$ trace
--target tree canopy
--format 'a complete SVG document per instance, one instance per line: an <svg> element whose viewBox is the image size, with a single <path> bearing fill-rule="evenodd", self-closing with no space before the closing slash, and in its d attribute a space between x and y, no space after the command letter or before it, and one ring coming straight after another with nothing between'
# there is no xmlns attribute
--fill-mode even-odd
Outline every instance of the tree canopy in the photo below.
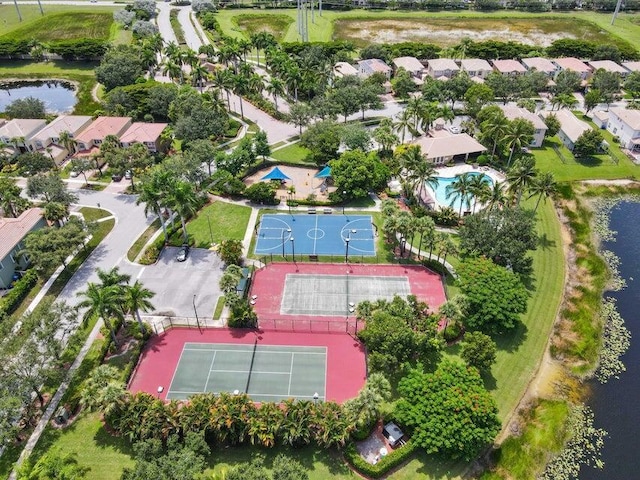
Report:
<svg viewBox="0 0 640 480"><path fill-rule="evenodd" d="M389 169L379 158L376 152L371 152L367 154L359 150L346 151L336 160L332 160L329 164L332 170L332 174L336 190L335 195L342 199L347 199L366 198L370 191L381 191L385 186L390 174Z"/></svg>
<svg viewBox="0 0 640 480"><path fill-rule="evenodd" d="M33 97L25 97L27 98L17 99L8 104L5 108L4 113L10 118L35 119L40 119L44 118L46 113L45 109L45 105L43 101Z"/></svg>

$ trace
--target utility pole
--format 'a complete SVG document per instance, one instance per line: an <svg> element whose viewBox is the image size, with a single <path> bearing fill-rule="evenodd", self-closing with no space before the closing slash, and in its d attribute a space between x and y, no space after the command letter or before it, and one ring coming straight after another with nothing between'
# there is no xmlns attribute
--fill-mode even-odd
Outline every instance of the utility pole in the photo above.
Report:
<svg viewBox="0 0 640 480"><path fill-rule="evenodd" d="M616 6L612 17L611 24L612 26L618 14L621 7L622 1L623 0L617 0Z"/></svg>

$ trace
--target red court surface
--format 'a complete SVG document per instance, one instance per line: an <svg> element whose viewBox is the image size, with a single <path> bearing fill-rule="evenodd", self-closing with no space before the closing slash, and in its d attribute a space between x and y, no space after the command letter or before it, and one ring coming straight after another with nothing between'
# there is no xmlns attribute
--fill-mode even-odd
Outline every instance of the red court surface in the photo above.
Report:
<svg viewBox="0 0 640 480"><path fill-rule="evenodd" d="M441 276L421 265L360 264L294 263L288 263L272 263L254 273L250 295L255 297L254 309L260 321L267 320L279 320L304 323L310 319L321 321L345 320L345 316L313 315L294 315L281 313L281 306L285 284L287 274L326 275L349 275L380 277L390 276L408 278L412 294L422 301L426 302L432 312L436 310L447 300Z"/></svg>
<svg viewBox="0 0 640 480"><path fill-rule="evenodd" d="M148 341L142 354L137 368L129 384L129 390L134 393L143 391L163 399L168 391L185 343L213 343L254 344L256 336L252 330L218 328L214 329L203 329L201 334L197 329L181 328L177 327L167 330L164 334L155 336ZM341 403L356 396L366 381L366 365L364 347L349 335L260 331L258 335L259 345L327 346L326 399ZM160 386L164 387L162 393L157 393Z"/></svg>

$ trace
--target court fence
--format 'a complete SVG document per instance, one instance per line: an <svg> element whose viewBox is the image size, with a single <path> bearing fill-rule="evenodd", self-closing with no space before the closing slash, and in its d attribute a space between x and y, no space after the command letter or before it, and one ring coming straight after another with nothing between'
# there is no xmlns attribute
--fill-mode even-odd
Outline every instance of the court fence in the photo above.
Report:
<svg viewBox="0 0 640 480"><path fill-rule="evenodd" d="M293 319L259 319L258 330L271 331L296 332L307 333L333 333L342 334L347 333L354 336L365 327L365 322L356 318L340 319L309 319L301 317Z"/></svg>
<svg viewBox="0 0 640 480"><path fill-rule="evenodd" d="M181 317L173 316L171 317L154 318L151 324L156 335L160 335L164 333L168 330L174 327L191 328L202 330L208 328L216 328L212 325L208 325L204 319L192 317Z"/></svg>
<svg viewBox="0 0 640 480"><path fill-rule="evenodd" d="M420 263L411 258L405 258L393 257L387 254L365 255L356 255L349 254L347 258L345 255L313 255L303 254L305 255L296 254L294 258L290 253L284 256L277 254L261 255L254 257L264 265L276 262L305 263L334 263L367 264L386 264L409 265L419 265Z"/></svg>

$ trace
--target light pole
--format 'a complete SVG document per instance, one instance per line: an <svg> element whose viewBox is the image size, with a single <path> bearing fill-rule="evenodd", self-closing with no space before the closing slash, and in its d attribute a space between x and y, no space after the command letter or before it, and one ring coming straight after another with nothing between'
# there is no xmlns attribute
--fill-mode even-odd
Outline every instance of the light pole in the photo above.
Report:
<svg viewBox="0 0 640 480"><path fill-rule="evenodd" d="M201 327L200 325L198 316L195 302L196 300L196 294L194 294L193 297L193 306L197 324L199 332L202 333Z"/></svg>
<svg viewBox="0 0 640 480"><path fill-rule="evenodd" d="M401 257L403 257L405 252L406 239L403 235L400 240L400 249Z"/></svg>
<svg viewBox="0 0 640 480"><path fill-rule="evenodd" d="M347 193L344 189L342 193L343 195L342 213L343 215L345 214L346 196Z"/></svg>
<svg viewBox="0 0 640 480"><path fill-rule="evenodd" d="M295 248L294 237L291 237L290 240L292 248L292 255L293 261L295 264Z"/></svg>
<svg viewBox="0 0 640 480"><path fill-rule="evenodd" d="M348 263L348 254L349 250L350 234L345 240L345 247L346 245L345 252L345 263Z"/></svg>
<svg viewBox="0 0 640 480"><path fill-rule="evenodd" d="M317 402L319 398L319 396L318 392L315 392L313 396L314 404L317 404Z"/></svg>
<svg viewBox="0 0 640 480"><path fill-rule="evenodd" d="M159 399L162 392L163 392L164 388L163 386L158 386L157 389L157 398Z"/></svg>
<svg viewBox="0 0 640 480"><path fill-rule="evenodd" d="M213 244L213 238L211 225L210 220L210 216L208 211L206 216L207 218L208 227L210 235L210 242L212 246Z"/></svg>
<svg viewBox="0 0 640 480"><path fill-rule="evenodd" d="M285 232L287 232L290 236L291 232L291 230L289 227L286 231L284 230L283 229L281 238L282 248L282 255L284 259L285 257L285 238L284 240Z"/></svg>

